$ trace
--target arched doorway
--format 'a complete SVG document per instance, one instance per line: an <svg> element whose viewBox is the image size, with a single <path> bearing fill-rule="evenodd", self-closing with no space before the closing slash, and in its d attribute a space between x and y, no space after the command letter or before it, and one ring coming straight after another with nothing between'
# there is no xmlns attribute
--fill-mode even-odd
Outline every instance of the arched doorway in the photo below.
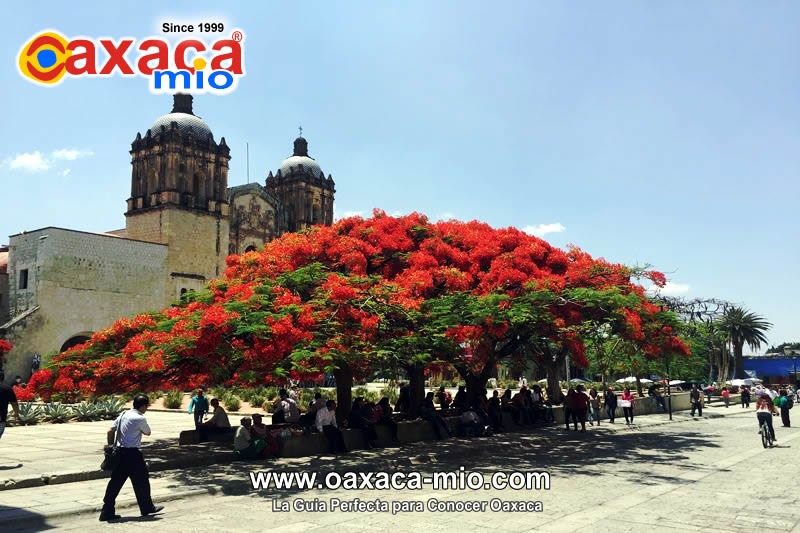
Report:
<svg viewBox="0 0 800 533"><path fill-rule="evenodd" d="M87 342L91 338L92 332L82 332L72 336L63 343L59 352L63 352L75 346Z"/></svg>
<svg viewBox="0 0 800 533"><path fill-rule="evenodd" d="M257 250L256 246L254 245L250 245L246 247L245 252L245 253L254 252Z"/></svg>

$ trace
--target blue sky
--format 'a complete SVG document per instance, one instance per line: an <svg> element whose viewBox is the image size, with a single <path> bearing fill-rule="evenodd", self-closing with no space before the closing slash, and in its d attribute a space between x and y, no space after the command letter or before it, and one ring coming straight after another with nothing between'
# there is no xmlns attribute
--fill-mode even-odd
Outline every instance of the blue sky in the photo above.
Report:
<svg viewBox="0 0 800 533"><path fill-rule="evenodd" d="M246 182L245 142L249 142L251 180L261 180L288 155L299 124L303 126L311 154L336 181L336 213L369 213L374 206L390 212L422 211L433 218L448 216L547 231L544 237L559 247L573 242L593 254L624 263L651 264L669 275L672 293L695 297L716 297L742 304L774 322L770 343L800 339L798 322L800 242L800 59L797 28L800 23L800 4L789 2L614 2L574 4L558 2L263 2L169 2L141 2L21 3L5 15L6 29L0 36L0 121L0 243L12 233L52 225L97 232L124 227L125 200L130 192L129 142L171 107L171 97L150 95L144 78L68 79L55 88L40 88L22 79L15 69L19 47L44 28L55 28L66 36L159 36L162 22L221 22L245 31L245 76L230 96L197 96L194 108L232 148L230 186Z"/></svg>

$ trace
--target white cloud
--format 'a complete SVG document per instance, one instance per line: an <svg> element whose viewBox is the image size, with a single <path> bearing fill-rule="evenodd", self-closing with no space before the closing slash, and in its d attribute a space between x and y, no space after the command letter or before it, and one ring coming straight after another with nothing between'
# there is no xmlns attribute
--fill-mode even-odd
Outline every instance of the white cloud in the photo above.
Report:
<svg viewBox="0 0 800 533"><path fill-rule="evenodd" d="M537 237L541 237L547 234L552 233L560 233L565 231L566 227L561 224L557 222L558 223L540 224L537 226L528 225L523 228L524 232Z"/></svg>
<svg viewBox="0 0 800 533"><path fill-rule="evenodd" d="M346 211L339 214L334 204L334 222L342 219L356 216L363 217L365 212L361 211Z"/></svg>
<svg viewBox="0 0 800 533"><path fill-rule="evenodd" d="M455 219L455 215L454 214L449 212L447 212L440 214L435 220L441 221L445 221Z"/></svg>
<svg viewBox="0 0 800 533"><path fill-rule="evenodd" d="M42 172L47 170L51 167L49 161L38 151L17 154L12 158L7 159L3 162L5 166L15 170L22 170L28 172Z"/></svg>
<svg viewBox="0 0 800 533"><path fill-rule="evenodd" d="M687 284L667 282L665 286L660 288L654 285L652 285L646 289L652 294L659 294L663 296L677 296L685 294L689 292L690 286Z"/></svg>
<svg viewBox="0 0 800 533"><path fill-rule="evenodd" d="M20 153L3 161L0 166L7 167L12 170L20 170L31 173L48 171L60 161L73 161L80 158L89 157L93 155L92 150L83 150L62 148L52 151L48 157L37 150L30 152ZM58 175L66 177L71 171L68 169L58 171Z"/></svg>
<svg viewBox="0 0 800 533"><path fill-rule="evenodd" d="M57 149L50 154L53 159L63 160L67 160L71 161L79 158L92 156L93 152L90 150L66 149Z"/></svg>
<svg viewBox="0 0 800 533"><path fill-rule="evenodd" d="M60 174L62 177L66 177L70 175L71 173L71 169L68 168L61 171Z"/></svg>

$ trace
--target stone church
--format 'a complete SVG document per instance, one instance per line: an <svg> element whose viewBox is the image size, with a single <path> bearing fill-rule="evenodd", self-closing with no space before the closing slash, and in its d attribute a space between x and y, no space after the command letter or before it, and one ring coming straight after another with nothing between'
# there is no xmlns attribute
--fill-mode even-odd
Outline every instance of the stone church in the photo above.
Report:
<svg viewBox="0 0 800 533"><path fill-rule="evenodd" d="M41 354L43 366L52 355L87 340L91 333L109 326L118 318L169 306L188 291L199 289L223 272L227 255L255 250L284 233L333 222L334 181L308 153L308 142L301 136L294 140L293 154L284 160L274 174L270 171L263 186L257 182L228 188L228 164L232 154L223 136L217 141L208 124L193 112L193 96L177 94L172 111L156 119L144 135L137 133L131 147L131 194L127 204L125 228L97 234L48 226L10 236L8 246L0 247L0 336L15 344L4 365L7 382L18 374L27 379L34 354Z"/></svg>

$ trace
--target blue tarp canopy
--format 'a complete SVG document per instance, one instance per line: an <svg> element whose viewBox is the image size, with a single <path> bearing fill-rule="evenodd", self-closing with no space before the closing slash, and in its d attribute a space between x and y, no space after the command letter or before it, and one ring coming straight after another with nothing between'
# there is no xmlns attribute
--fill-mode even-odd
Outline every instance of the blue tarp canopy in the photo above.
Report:
<svg viewBox="0 0 800 533"><path fill-rule="evenodd" d="M750 376L752 372L757 376L788 376L793 374L796 367L797 359L785 358L761 358L755 357L753 358L745 358L744 363L745 370Z"/></svg>

